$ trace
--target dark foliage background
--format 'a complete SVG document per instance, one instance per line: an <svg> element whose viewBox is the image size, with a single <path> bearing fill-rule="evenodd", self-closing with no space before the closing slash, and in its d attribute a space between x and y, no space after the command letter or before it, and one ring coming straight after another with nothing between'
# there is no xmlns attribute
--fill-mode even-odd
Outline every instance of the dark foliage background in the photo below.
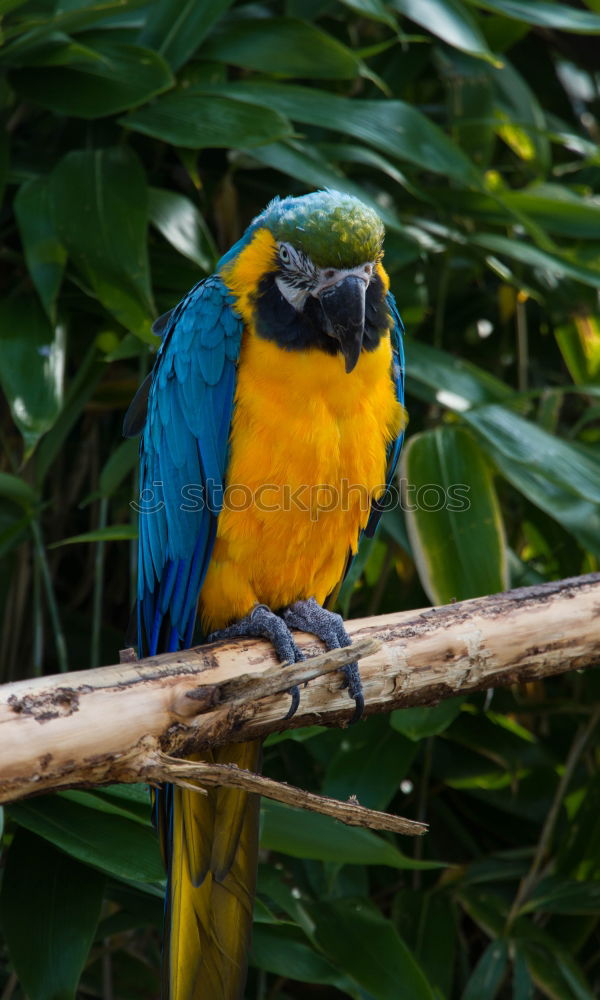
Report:
<svg viewBox="0 0 600 1000"><path fill-rule="evenodd" d="M409 434L402 471L419 509L386 514L378 539L363 547L340 597L343 612L355 616L449 601L596 569L600 552L600 331L597 315L600 261L598 45L600 4L512 0L283 0L256 4L182 0L3 0L2 164L6 190L1 226L0 381L2 388L0 502L2 681L115 661L135 591L135 443L120 441L121 418L156 349L150 322L204 275L271 196L333 185L377 206L388 229L386 263L407 327ZM367 720L349 731L299 731L267 741L265 771L307 787L429 820L431 833L417 844L335 825L323 818L264 803L260 879L248 1000L351 997L357 1000L591 1000L600 994L600 770L593 736L600 705L599 675L592 672ZM5 810L0 989L2 998L139 1000L158 996L162 874L144 788L118 787L32 799ZM457 511L449 490L463 485L471 506Z"/></svg>

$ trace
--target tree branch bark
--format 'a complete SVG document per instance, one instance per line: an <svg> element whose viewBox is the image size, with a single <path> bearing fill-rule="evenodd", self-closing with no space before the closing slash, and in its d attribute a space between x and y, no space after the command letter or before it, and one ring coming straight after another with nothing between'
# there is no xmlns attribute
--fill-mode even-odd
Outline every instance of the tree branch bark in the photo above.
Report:
<svg viewBox="0 0 600 1000"><path fill-rule="evenodd" d="M264 737L271 732L313 724L332 726L347 725L354 708L335 671L341 663L362 654L361 673L365 690L366 714L417 705L433 705L446 698L495 686L518 684L554 674L589 667L600 661L600 574L592 574L451 605L351 621L347 628L358 646L281 670L268 643L254 640L221 643L118 665L17 682L0 688L0 801L6 802L36 793L68 786L163 779L148 770L160 753L173 757L218 744ZM307 680L296 717L285 720L289 704L287 687ZM321 650L314 637L299 635L299 645L308 656Z"/></svg>

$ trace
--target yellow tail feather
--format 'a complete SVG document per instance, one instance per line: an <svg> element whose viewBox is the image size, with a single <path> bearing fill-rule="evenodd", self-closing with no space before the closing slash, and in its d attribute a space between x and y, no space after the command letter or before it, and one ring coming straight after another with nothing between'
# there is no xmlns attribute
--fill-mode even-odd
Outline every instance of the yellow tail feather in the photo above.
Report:
<svg viewBox="0 0 600 1000"><path fill-rule="evenodd" d="M230 789L210 789L207 795L182 788L173 788L172 848L169 863L169 880L165 934L165 954L163 992L166 1000L241 1000L244 990L247 960L250 940L257 868L259 797ZM194 758L234 763L243 768L255 770L259 767L261 748L258 742L230 745Z"/></svg>

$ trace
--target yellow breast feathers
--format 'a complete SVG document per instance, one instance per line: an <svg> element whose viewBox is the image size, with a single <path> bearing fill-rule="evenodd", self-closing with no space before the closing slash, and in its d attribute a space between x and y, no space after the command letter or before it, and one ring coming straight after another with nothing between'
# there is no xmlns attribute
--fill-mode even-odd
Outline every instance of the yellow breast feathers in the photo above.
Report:
<svg viewBox="0 0 600 1000"><path fill-rule="evenodd" d="M200 610L204 629L214 630L249 613L254 605L262 602L274 609L311 596L322 603L341 579L349 552L355 552L359 536L368 518L372 498L381 495L386 481L386 448L406 421L404 411L396 399L391 374L392 355L389 333L374 351L363 352L353 372L347 375L341 355L331 356L317 349L287 350L256 335L252 323L252 295L265 271L265 260L275 257L272 235L262 229L223 278L235 296L246 326L240 355L224 507L219 517L215 547L200 597Z"/></svg>

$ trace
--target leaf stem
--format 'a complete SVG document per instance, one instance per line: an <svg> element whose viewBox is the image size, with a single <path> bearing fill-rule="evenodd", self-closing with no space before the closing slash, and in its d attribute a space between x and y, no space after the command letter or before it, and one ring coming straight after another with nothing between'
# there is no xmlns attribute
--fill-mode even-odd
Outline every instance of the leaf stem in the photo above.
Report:
<svg viewBox="0 0 600 1000"><path fill-rule="evenodd" d="M564 797L582 753L600 718L600 706L598 706L587 723L579 728L568 755L563 773L558 784L553 800L544 823L530 870L522 880L507 918L506 930L509 930L517 917L521 907L527 899L538 880L540 871L544 862L549 844L553 834Z"/></svg>
<svg viewBox="0 0 600 1000"><path fill-rule="evenodd" d="M58 663L61 672L67 672L69 668L66 642L61 623L49 566L42 535L39 519L31 519L31 530L34 541L36 555L40 569L50 616L52 623Z"/></svg>

